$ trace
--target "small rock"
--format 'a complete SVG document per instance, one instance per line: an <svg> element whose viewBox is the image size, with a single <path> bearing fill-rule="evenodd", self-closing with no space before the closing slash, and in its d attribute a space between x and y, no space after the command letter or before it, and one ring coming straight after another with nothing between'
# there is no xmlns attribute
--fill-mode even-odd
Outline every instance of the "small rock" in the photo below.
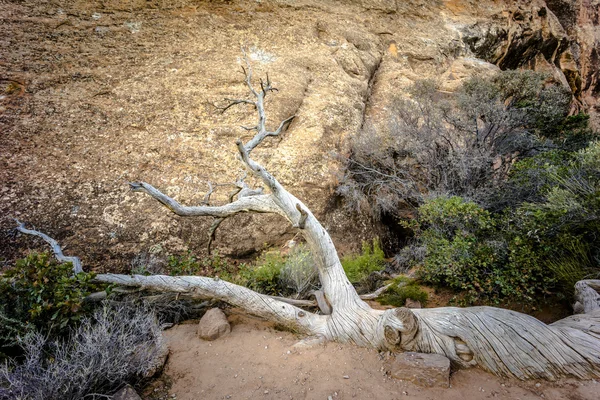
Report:
<svg viewBox="0 0 600 400"><path fill-rule="evenodd" d="M115 400L141 400L141 398L136 392L130 385L126 385L116 393L113 395L112 399Z"/></svg>
<svg viewBox="0 0 600 400"><path fill-rule="evenodd" d="M409 381L417 385L425 387L449 387L450 360L442 355L434 354L428 354L409 352L401 353L389 358L384 365L389 375L394 378Z"/></svg>
<svg viewBox="0 0 600 400"><path fill-rule="evenodd" d="M405 301L405 307L410 308L419 309L423 307L419 301L408 298Z"/></svg>
<svg viewBox="0 0 600 400"><path fill-rule="evenodd" d="M205 340L214 340L231 332L231 328L224 313L218 308L213 308L208 310L201 319L198 326L198 335Z"/></svg>
<svg viewBox="0 0 600 400"><path fill-rule="evenodd" d="M349 379L351 378L347 375L344 375L343 378L345 379Z"/></svg>

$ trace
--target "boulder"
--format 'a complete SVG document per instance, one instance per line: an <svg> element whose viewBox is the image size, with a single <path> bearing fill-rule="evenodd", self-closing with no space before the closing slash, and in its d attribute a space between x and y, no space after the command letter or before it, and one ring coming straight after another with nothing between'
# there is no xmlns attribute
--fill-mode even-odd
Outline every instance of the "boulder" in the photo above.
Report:
<svg viewBox="0 0 600 400"><path fill-rule="evenodd" d="M112 399L115 400L141 400L141 398L137 393L130 385L126 385L116 393L113 395Z"/></svg>
<svg viewBox="0 0 600 400"><path fill-rule="evenodd" d="M220 308L213 308L208 310L201 319L198 326L198 335L204 340L212 341L230 332L231 328L226 316Z"/></svg>
<svg viewBox="0 0 600 400"><path fill-rule="evenodd" d="M450 364L450 360L444 356L436 354L427 354L421 353L407 352L391 356L385 363L384 367L388 375L394 378L411 382L417 385L425 387L449 387Z"/></svg>

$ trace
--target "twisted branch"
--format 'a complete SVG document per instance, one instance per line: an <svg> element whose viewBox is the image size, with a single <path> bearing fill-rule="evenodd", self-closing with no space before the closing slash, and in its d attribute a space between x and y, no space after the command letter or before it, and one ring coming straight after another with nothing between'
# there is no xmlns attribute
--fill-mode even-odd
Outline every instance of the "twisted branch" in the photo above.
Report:
<svg viewBox="0 0 600 400"><path fill-rule="evenodd" d="M57 241L45 234L41 232L36 230L32 230L25 228L25 224L16 219L15 220L17 224L16 229L21 232L25 234L36 236L40 237L49 244L54 254L58 261L65 263L71 262L73 266L73 270L74 274L79 274L77 273L83 272L81 261L78 257L74 256L66 256L64 255L60 246Z"/></svg>

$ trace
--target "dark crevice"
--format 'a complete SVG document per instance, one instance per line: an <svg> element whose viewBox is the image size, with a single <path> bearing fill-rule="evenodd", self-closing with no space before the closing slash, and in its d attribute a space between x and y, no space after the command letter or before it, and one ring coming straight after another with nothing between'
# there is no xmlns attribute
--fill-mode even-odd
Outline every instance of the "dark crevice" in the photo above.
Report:
<svg viewBox="0 0 600 400"><path fill-rule="evenodd" d="M380 54L379 58L378 58L376 63L372 69L369 76L367 91L363 101L364 105L362 112L360 127L361 132L363 130L366 122L367 117L367 113L369 109L371 104L371 100L373 93L373 88L376 82L377 76L383 60L383 56Z"/></svg>

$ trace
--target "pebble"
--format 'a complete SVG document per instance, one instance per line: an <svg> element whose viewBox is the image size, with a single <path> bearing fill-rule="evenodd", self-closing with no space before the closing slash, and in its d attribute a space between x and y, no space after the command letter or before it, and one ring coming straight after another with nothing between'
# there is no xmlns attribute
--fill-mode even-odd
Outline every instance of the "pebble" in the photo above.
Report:
<svg viewBox="0 0 600 400"><path fill-rule="evenodd" d="M347 375L344 375L343 377L344 379L348 379L351 378Z"/></svg>

